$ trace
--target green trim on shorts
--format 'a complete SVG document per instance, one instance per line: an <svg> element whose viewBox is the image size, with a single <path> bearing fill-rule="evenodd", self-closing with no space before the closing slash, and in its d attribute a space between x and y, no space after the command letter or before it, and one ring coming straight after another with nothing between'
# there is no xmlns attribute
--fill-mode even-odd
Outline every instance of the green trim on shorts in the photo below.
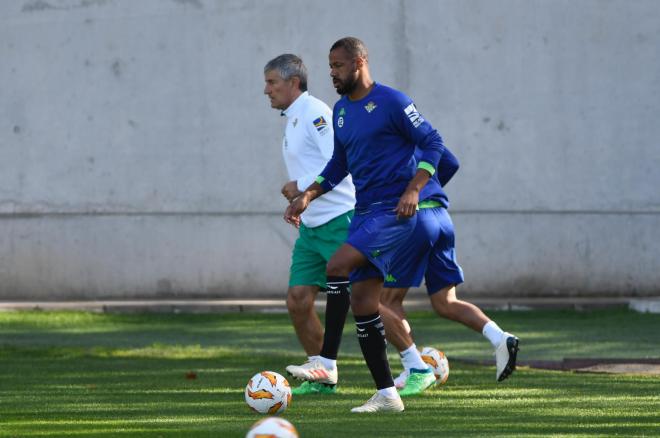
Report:
<svg viewBox="0 0 660 438"><path fill-rule="evenodd" d="M336 217L325 224L311 228L300 224L299 236L295 243L291 258L289 286L315 285L322 288L326 286L326 266L331 257L346 240L351 220L353 216L353 209Z"/></svg>
<svg viewBox="0 0 660 438"><path fill-rule="evenodd" d="M319 184L322 184L325 180L325 178L319 175L319 176L316 177L315 182Z"/></svg>

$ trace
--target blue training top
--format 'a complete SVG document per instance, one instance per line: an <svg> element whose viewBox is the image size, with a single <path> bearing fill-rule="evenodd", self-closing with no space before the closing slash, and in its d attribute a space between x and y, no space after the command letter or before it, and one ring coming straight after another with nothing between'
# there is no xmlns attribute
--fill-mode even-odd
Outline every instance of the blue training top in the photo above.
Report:
<svg viewBox="0 0 660 438"><path fill-rule="evenodd" d="M350 172L356 189L356 209L363 209L375 203L396 204L417 171L418 163L414 155L416 146L420 150L419 166L434 174L445 148L439 134L418 112L412 100L402 92L375 82L368 96L353 102L345 95L334 105L333 114L334 136L334 149L333 156L317 179L325 191L329 191ZM431 195L420 199L444 199L447 205L446 197L439 184L436 184L442 195L437 195L434 188Z"/></svg>

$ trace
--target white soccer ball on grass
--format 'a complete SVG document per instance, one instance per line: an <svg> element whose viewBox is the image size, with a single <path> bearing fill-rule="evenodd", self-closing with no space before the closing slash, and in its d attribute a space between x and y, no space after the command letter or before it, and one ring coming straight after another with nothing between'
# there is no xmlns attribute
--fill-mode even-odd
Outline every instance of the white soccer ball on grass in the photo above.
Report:
<svg viewBox="0 0 660 438"><path fill-rule="evenodd" d="M276 438L298 438L299 436L295 427L285 419L276 417L267 417L254 423L245 438L269 437Z"/></svg>
<svg viewBox="0 0 660 438"><path fill-rule="evenodd" d="M449 366L448 361L444 353L432 347L424 347L420 353L422 360L432 368L437 380L435 384L445 384L449 376Z"/></svg>
<svg viewBox="0 0 660 438"><path fill-rule="evenodd" d="M248 405L256 412L273 415L285 411L290 404L292 395L290 386L287 380L281 375L275 372L269 371L264 371L254 375L249 381L245 389L245 399Z"/></svg>

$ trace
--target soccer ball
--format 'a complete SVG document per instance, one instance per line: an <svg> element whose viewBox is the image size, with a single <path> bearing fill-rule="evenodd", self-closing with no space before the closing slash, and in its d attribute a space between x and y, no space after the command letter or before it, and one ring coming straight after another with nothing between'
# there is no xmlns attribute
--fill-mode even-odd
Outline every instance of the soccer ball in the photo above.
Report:
<svg viewBox="0 0 660 438"><path fill-rule="evenodd" d="M297 430L291 423L284 419L276 417L269 417L258 421L252 425L245 438L267 437L272 438L298 438L299 436Z"/></svg>
<svg viewBox="0 0 660 438"><path fill-rule="evenodd" d="M432 368L437 380L437 384L444 384L447 380L449 376L449 366L448 361L444 353L432 347L424 347L421 352L421 359Z"/></svg>
<svg viewBox="0 0 660 438"><path fill-rule="evenodd" d="M248 383L245 389L245 399L248 405L255 411L261 413L275 414L283 412L291 403L291 399L292 395L290 386L287 380L281 375L275 372L269 371L264 371L254 375Z"/></svg>

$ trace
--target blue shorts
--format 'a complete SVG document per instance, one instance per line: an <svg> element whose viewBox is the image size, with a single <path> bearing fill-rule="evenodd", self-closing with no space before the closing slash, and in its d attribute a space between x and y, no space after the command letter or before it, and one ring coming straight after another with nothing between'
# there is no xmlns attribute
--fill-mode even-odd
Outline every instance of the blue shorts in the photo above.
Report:
<svg viewBox="0 0 660 438"><path fill-rule="evenodd" d="M420 209L417 214L418 218L416 227L407 244L400 248L393 260L391 269L386 277L384 287L393 288L419 287L423 278L425 278L427 291L430 295L449 285L459 284L464 281L463 271L457 262L454 245L455 240L453 224L447 210L441 207Z"/></svg>
<svg viewBox="0 0 660 438"><path fill-rule="evenodd" d="M384 278L391 268L394 255L404 243L408 241L415 228L417 220L417 215L406 219L398 219L392 207L361 213L356 209L348 234L346 242L358 250L369 260L369 264L351 272L350 279L351 283L379 277Z"/></svg>

